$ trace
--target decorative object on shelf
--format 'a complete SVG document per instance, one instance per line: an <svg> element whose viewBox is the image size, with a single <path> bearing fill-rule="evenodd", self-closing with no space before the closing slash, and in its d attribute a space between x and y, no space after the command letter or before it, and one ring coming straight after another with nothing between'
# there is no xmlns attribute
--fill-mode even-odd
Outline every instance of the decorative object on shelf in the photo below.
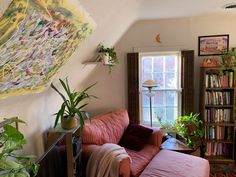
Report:
<svg viewBox="0 0 236 177"><path fill-rule="evenodd" d="M16 117L12 118L9 118L0 123L1 132L0 135L0 148L1 146L0 155L0 170L1 168L0 175L2 177L10 177L8 176L17 177L28 177L30 176L29 171L32 171L34 177L35 176L36 176L38 172L38 165L32 161L37 157L35 157L31 155L24 155L17 153L14 152L20 150L21 150L23 145L26 144L26 139L25 139L23 134L15 127L10 124L17 123L21 123L25 124L26 123L22 120L21 120Z"/></svg>
<svg viewBox="0 0 236 177"><path fill-rule="evenodd" d="M62 0L58 1L38 0L34 1L20 0L13 0L0 19L0 70L0 98L4 98L8 96L21 95L30 93L41 92L50 85L52 78L63 65L65 64L76 49L83 40L92 33L95 24L83 8L78 1Z"/></svg>
<svg viewBox="0 0 236 177"><path fill-rule="evenodd" d="M218 65L218 58L204 58L203 61L202 66L205 67L217 67Z"/></svg>
<svg viewBox="0 0 236 177"><path fill-rule="evenodd" d="M117 64L119 63L118 60L116 52L114 47L108 48L110 47L104 47L104 45L99 44L98 49L99 57L98 55L99 60L102 60L104 64L104 65L108 65L109 67L109 73L111 73L112 67Z"/></svg>
<svg viewBox="0 0 236 177"><path fill-rule="evenodd" d="M201 145L202 139L204 135L203 123L202 122L199 118L199 113L194 113L196 114L190 113L190 115L186 115L178 117L175 121L175 127L178 133L182 136L187 139L187 142L190 147L194 147L193 148L198 146Z"/></svg>
<svg viewBox="0 0 236 177"><path fill-rule="evenodd" d="M152 97L155 95L152 89L155 87L157 87L157 82L153 80L146 80L143 84L142 86L146 88L148 88L148 93L145 94L149 97L150 112L150 125L152 128Z"/></svg>
<svg viewBox="0 0 236 177"><path fill-rule="evenodd" d="M63 102L58 112L55 114L56 116L54 127L55 128L58 122L59 118L61 119L61 124L62 128L66 129L70 129L74 128L78 125L78 121L77 120L79 119L81 130L83 129L84 122L84 118L89 118L89 116L87 112L82 109L89 103L87 103L80 105L82 101L83 101L89 98L97 98L96 96L87 94L89 93L86 92L96 84L96 83L93 84L88 87L82 91L80 92L72 91L69 87L67 77L65 83L63 80L59 79L60 82L63 88L67 95L63 95L52 83L51 86L61 97L63 100Z"/></svg>
<svg viewBox="0 0 236 177"><path fill-rule="evenodd" d="M198 39L198 56L202 56L217 55L222 55L222 53L227 52L229 48L229 35L227 34L223 35L217 35L203 36L199 36Z"/></svg>

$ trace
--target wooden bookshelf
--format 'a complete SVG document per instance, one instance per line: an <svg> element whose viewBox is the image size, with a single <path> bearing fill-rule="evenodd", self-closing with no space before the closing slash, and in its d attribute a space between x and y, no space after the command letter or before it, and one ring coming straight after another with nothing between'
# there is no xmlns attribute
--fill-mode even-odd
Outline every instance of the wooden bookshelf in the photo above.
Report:
<svg viewBox="0 0 236 177"><path fill-rule="evenodd" d="M235 120L235 98L236 92L235 81L236 75L234 71L229 68L225 70L221 68L211 68L201 67L200 72L200 103L199 107L200 111L200 117L204 124L205 133L204 140L205 149L204 156L211 163L235 163L235 130L236 125Z"/></svg>

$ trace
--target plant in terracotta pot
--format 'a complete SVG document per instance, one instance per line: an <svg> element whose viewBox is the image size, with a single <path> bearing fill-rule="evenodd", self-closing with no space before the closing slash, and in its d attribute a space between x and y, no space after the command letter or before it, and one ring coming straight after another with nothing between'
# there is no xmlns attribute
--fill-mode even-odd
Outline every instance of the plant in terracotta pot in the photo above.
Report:
<svg viewBox="0 0 236 177"><path fill-rule="evenodd" d="M191 113L188 115L186 115L178 117L175 121L175 128L177 132L178 133L182 136L187 139L187 142L189 146L193 147L193 148L198 146L201 145L201 141L204 135L203 123L202 122L199 118L199 113L194 113L196 114Z"/></svg>
<svg viewBox="0 0 236 177"><path fill-rule="evenodd" d="M104 45L99 44L98 48L98 52L104 63L104 64L109 66L109 73L111 73L111 70L113 66L119 63L118 60L116 52L114 47L108 48L110 47L104 47Z"/></svg>
<svg viewBox="0 0 236 177"><path fill-rule="evenodd" d="M52 82L51 86L61 97L63 99L63 103L62 103L60 108L56 114L55 124L54 125L54 129L57 125L60 117L61 121L61 125L63 129L70 129L75 128L78 124L78 118L79 120L82 131L84 123L84 118L89 118L88 113L82 109L89 103L83 103L81 102L89 98L96 98L96 97L87 93L88 90L93 87L96 83L93 84L86 88L82 91L80 92L72 91L69 86L67 78L66 77L65 83L63 80L59 79L60 82L66 94L65 95L56 88Z"/></svg>

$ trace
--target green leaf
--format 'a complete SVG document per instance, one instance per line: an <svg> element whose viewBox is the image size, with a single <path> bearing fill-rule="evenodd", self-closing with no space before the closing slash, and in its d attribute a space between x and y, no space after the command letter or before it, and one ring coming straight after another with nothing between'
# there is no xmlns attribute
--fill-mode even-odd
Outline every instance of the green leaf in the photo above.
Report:
<svg viewBox="0 0 236 177"><path fill-rule="evenodd" d="M13 123L16 122L25 124L27 123L17 117L12 117L14 118L5 118L3 119L5 120L0 123L0 127L2 127L7 124L8 124L8 125Z"/></svg>
<svg viewBox="0 0 236 177"><path fill-rule="evenodd" d="M4 147L2 148L2 152L0 154L0 159L5 153L9 153L15 150L21 149L22 145L26 144L26 140L24 138L23 134L22 134L14 127L10 125L4 125L3 130L4 130L1 137L1 142L2 142Z"/></svg>
<svg viewBox="0 0 236 177"><path fill-rule="evenodd" d="M52 84L54 83L51 83L51 88L52 88L61 96L64 101L66 101L66 99L64 95Z"/></svg>
<svg viewBox="0 0 236 177"><path fill-rule="evenodd" d="M64 116L65 104L63 104L62 103L61 108L58 112L56 116L54 127L55 128L56 127L60 117L61 118Z"/></svg>
<svg viewBox="0 0 236 177"><path fill-rule="evenodd" d="M16 169L14 170L22 168L23 166L20 164L12 160L10 160L4 157L0 158L0 169L3 170L9 170Z"/></svg>

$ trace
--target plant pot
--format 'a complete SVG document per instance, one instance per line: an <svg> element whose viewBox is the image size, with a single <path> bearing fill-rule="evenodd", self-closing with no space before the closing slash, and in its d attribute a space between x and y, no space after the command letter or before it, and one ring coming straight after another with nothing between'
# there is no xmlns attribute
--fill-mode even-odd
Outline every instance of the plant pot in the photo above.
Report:
<svg viewBox="0 0 236 177"><path fill-rule="evenodd" d="M197 128L196 125L189 123L187 124L186 125L188 133L189 134L191 135L194 131L196 131Z"/></svg>
<svg viewBox="0 0 236 177"><path fill-rule="evenodd" d="M100 56L102 60L104 65L112 65L111 61L110 63L111 59L111 58L108 53L101 53Z"/></svg>
<svg viewBox="0 0 236 177"><path fill-rule="evenodd" d="M61 119L61 127L64 129L72 129L76 127L77 127L78 123L78 119L75 117L71 118L65 118Z"/></svg>

